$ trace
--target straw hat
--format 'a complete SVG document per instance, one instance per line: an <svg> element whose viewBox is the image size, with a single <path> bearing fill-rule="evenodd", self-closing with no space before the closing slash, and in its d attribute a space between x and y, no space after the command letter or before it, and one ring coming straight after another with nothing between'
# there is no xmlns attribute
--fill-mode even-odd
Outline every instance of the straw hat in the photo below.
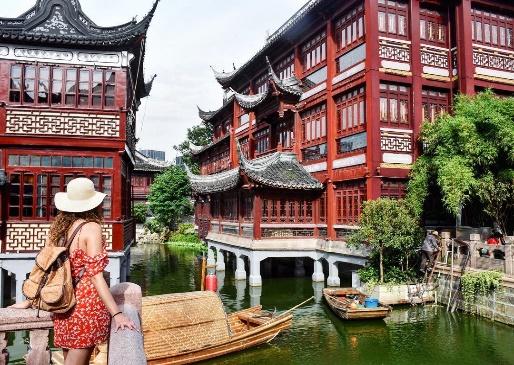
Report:
<svg viewBox="0 0 514 365"><path fill-rule="evenodd" d="M67 184L66 193L60 192L55 195L54 202L57 209L64 212L69 212L76 213L89 211L99 206L103 201L106 195L106 194L95 191L94 184L90 179L81 177L72 180Z"/></svg>

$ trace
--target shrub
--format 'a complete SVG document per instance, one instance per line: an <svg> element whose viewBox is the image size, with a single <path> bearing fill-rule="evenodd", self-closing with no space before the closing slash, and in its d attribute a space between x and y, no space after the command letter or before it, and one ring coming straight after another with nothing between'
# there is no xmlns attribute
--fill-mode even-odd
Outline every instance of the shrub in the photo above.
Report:
<svg viewBox="0 0 514 365"><path fill-rule="evenodd" d="M134 205L132 212L133 217L135 218L136 222L141 224L145 223L148 209L146 204L142 203L139 203Z"/></svg>

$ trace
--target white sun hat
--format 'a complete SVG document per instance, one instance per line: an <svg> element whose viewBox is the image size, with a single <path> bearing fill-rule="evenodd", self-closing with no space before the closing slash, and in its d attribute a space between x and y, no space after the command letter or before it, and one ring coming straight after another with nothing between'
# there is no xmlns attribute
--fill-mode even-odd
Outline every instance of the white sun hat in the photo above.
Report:
<svg viewBox="0 0 514 365"><path fill-rule="evenodd" d="M99 206L103 201L106 195L107 194L95 191L94 184L90 179L81 177L72 180L67 184L66 191L57 193L54 198L54 202L57 209L64 212L69 212L76 213L89 211Z"/></svg>

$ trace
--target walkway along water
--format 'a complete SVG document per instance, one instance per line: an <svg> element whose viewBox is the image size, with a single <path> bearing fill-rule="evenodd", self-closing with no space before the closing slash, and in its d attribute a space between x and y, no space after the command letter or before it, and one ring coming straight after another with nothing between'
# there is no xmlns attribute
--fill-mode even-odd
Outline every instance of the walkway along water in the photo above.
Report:
<svg viewBox="0 0 514 365"><path fill-rule="evenodd" d="M514 354L512 347L514 332L511 327L460 313L448 314L444 308L435 306L395 308L388 320L382 321L351 323L343 322L332 313L321 299L323 283L312 282L313 266L306 266L304 276L294 277L295 264L279 261L271 277L264 263L261 269L263 287L250 287L247 281L236 281L234 276L235 260L225 261L227 270L218 274L219 292L227 311L232 312L258 302L266 309L281 311L286 310L314 294L317 299L295 312L293 327L279 336L270 344L237 354L217 359L206 363L227 365L246 364L303 365L345 364L360 365L388 364L401 365L413 364L442 365L458 364L467 365L514 365ZM189 291L199 288L199 278L200 262L196 253L187 250L173 249L166 245L148 245L133 247L130 280L142 287L144 295ZM27 352L20 333L16 346L19 351L13 351L12 338L9 338L9 349L12 355L21 353L20 348ZM350 285L352 274L348 273L341 278L341 285Z"/></svg>

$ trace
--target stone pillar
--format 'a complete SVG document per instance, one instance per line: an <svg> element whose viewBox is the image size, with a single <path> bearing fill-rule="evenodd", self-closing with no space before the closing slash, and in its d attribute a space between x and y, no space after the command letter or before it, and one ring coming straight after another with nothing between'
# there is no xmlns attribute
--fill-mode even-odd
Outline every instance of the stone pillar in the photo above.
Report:
<svg viewBox="0 0 514 365"><path fill-rule="evenodd" d="M27 365L32 365L49 364L51 356L49 349L48 350L49 330L47 329L43 329L39 330L31 330L29 333L29 351L25 356L25 360Z"/></svg>
<svg viewBox="0 0 514 365"><path fill-rule="evenodd" d="M314 271L312 275L312 281L315 282L324 282L325 278L324 276L323 269L322 265L321 260L314 260Z"/></svg>
<svg viewBox="0 0 514 365"><path fill-rule="evenodd" d="M353 270L351 271L352 275L352 288L358 288L361 286L361 282L360 277L357 270Z"/></svg>
<svg viewBox="0 0 514 365"><path fill-rule="evenodd" d="M244 259L240 256L238 255L236 258L237 265L235 273L235 280L237 281L241 281L241 280L245 281L246 279L246 275Z"/></svg>
<svg viewBox="0 0 514 365"><path fill-rule="evenodd" d="M109 259L109 263L106 269L109 273L110 277L110 287L112 287L120 283L121 269L121 258L117 257L115 258L111 258Z"/></svg>
<svg viewBox="0 0 514 365"><path fill-rule="evenodd" d="M304 265L303 258L295 258L295 268L294 275L297 277L304 277L305 275L305 270Z"/></svg>
<svg viewBox="0 0 514 365"><path fill-rule="evenodd" d="M505 248L505 273L508 275L513 275L514 273L514 263L513 246L512 244L508 244L504 246Z"/></svg>
<svg viewBox="0 0 514 365"><path fill-rule="evenodd" d="M214 251L214 247L210 247L208 248L207 261L207 266L213 266L216 264Z"/></svg>
<svg viewBox="0 0 514 365"><path fill-rule="evenodd" d="M250 286L249 290L250 296L250 305L251 307L260 305L260 300L262 293L262 287L260 286Z"/></svg>
<svg viewBox="0 0 514 365"><path fill-rule="evenodd" d="M216 271L225 271L225 260L224 255L221 250L222 249L216 248L217 253L216 258Z"/></svg>
<svg viewBox="0 0 514 365"><path fill-rule="evenodd" d="M336 262L329 262L329 276L327 279L327 286L338 287L340 286L340 282L338 270L338 266Z"/></svg>
<svg viewBox="0 0 514 365"><path fill-rule="evenodd" d="M312 285L314 298L316 303L320 303L322 300L323 296L324 282L313 282Z"/></svg>
<svg viewBox="0 0 514 365"><path fill-rule="evenodd" d="M251 258L250 259L250 269L249 284L251 287L255 286L259 287L262 286L262 280L260 272L260 265L261 259L254 254L253 254Z"/></svg>
<svg viewBox="0 0 514 365"><path fill-rule="evenodd" d="M25 279L25 275L23 273L19 272L15 274L16 276L16 303L19 303L25 300L25 298L22 291L22 286Z"/></svg>

